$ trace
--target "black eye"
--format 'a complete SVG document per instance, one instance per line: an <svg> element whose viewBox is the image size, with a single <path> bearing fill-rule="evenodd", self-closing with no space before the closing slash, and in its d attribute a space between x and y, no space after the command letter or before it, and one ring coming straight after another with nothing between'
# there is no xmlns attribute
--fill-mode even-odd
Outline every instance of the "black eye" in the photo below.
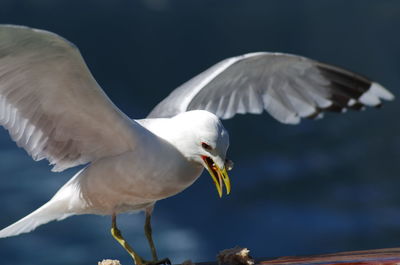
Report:
<svg viewBox="0 0 400 265"><path fill-rule="evenodd" d="M207 150L212 150L212 147L209 145L203 142L201 143L203 148Z"/></svg>

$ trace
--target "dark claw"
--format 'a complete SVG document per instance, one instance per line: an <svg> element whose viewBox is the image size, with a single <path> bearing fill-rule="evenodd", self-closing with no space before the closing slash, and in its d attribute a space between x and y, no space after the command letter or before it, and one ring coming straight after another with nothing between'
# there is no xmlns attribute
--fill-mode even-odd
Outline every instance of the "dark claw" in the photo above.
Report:
<svg viewBox="0 0 400 265"><path fill-rule="evenodd" d="M170 262L169 258L165 258L163 259L151 262L146 263L149 265L171 265L171 260Z"/></svg>

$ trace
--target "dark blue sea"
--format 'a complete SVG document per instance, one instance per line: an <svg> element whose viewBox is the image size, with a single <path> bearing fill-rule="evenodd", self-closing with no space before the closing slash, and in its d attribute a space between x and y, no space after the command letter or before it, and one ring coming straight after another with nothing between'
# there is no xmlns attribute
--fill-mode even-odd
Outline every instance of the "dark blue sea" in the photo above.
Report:
<svg viewBox="0 0 400 265"><path fill-rule="evenodd" d="M310 254L392 247L400 247L400 105L398 100L385 104L383 108L343 114L329 114L319 121L304 121L299 126L282 125L268 115L240 115L223 123L230 133L231 145L228 155L236 164L230 173L233 189L231 195L219 199L209 174L205 174L192 186L177 196L156 203L153 221L154 237L161 257L170 257L175 264L191 258L195 262L213 260L219 250L238 245L249 248L254 257ZM400 1L394 0L279 0L85 0L0 0L0 23L27 25L56 32L77 45L96 79L116 105L133 118L142 118L173 89L215 63L225 58L255 51L271 51L297 54L350 69L379 82L398 96L400 84ZM5 265L93 265L103 258L120 259L124 265L131 264L130 258L109 234L110 217L85 215L47 224L28 234L0 240L0 264ZM16 221L46 202L78 169L72 169L62 173L51 173L46 161L35 162L11 141L6 130L0 129L0 228ZM119 223L126 238L144 256L150 258L150 253L143 232L144 214L120 216Z"/></svg>

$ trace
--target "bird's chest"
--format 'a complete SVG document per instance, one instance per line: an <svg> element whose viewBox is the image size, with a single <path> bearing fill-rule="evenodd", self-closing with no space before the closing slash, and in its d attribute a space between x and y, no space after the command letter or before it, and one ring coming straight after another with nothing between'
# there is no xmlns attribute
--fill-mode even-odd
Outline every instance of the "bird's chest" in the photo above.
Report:
<svg viewBox="0 0 400 265"><path fill-rule="evenodd" d="M121 155L105 159L92 164L85 173L86 183L86 192L94 198L101 198L111 204L127 203L132 205L152 202L172 196L182 191L191 185L198 177L202 171L202 167L188 161L177 154L167 155L158 154L146 155L146 153L131 152ZM91 195L96 194L96 196Z"/></svg>
<svg viewBox="0 0 400 265"><path fill-rule="evenodd" d="M132 166L132 170L126 175L130 180L126 182L131 182L130 191L134 193L139 190L142 196L158 200L172 196L182 191L191 185L200 175L203 169L201 166L190 162L183 158L177 155L173 156L167 154L166 156L156 159L149 158L136 160Z"/></svg>

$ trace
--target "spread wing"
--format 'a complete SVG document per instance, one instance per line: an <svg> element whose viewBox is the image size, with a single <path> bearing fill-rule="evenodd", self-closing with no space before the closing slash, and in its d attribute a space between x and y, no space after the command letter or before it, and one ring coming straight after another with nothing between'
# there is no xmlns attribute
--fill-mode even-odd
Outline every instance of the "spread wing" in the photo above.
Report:
<svg viewBox="0 0 400 265"><path fill-rule="evenodd" d="M22 147L36 160L47 159L54 166L52 171L61 171L67 168L90 162L103 157L118 154L126 151L134 145L136 129L139 125L131 121L119 110L112 103L93 78L78 50L75 46L59 36L49 32L25 27L6 25L0 25L0 124L8 130L13 140L17 142L18 146Z"/></svg>
<svg viewBox="0 0 400 265"><path fill-rule="evenodd" d="M294 124L299 123L301 118L310 118L321 117L324 111L333 111L342 112L348 109L359 109L365 106L379 106L382 100L391 100L395 97L379 84L371 81L364 77L343 69L306 58L289 54L260 52L248 54L227 59L213 66L176 89L166 98L157 105L148 116L149 118L164 117L170 117L189 110L202 109L212 112L223 119L229 119L238 113L242 114L247 113L259 114L265 110L281 123Z"/></svg>

